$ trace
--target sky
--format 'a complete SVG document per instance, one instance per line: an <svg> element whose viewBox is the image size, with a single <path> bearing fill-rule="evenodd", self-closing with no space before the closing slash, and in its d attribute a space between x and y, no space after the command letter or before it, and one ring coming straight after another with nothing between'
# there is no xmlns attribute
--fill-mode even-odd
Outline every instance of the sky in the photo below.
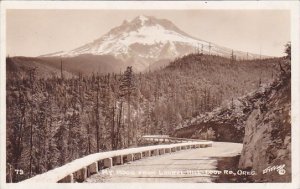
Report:
<svg viewBox="0 0 300 189"><path fill-rule="evenodd" d="M177 27L194 37L236 50L272 56L284 56L284 46L290 39L290 12L287 10L187 10L85 10L45 10L15 9L13 10L7 10L6 21L6 54L10 56L37 56L60 51L71 50L75 48L99 38L113 28L121 25L124 20L131 20L140 15L152 16L172 21Z"/></svg>

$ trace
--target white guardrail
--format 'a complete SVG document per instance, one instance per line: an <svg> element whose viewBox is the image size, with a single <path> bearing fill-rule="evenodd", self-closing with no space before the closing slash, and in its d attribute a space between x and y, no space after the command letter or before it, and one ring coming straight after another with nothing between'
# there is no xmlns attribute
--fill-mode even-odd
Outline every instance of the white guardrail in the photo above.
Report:
<svg viewBox="0 0 300 189"><path fill-rule="evenodd" d="M146 135L142 136L143 141L144 140L158 142L172 142L176 143L183 142L203 142L208 140L194 139L180 138L174 137L170 137L167 135Z"/></svg>
<svg viewBox="0 0 300 189"><path fill-rule="evenodd" d="M112 151L95 153L75 160L62 166L38 175L23 181L20 183L63 183L82 182L88 177L93 174L96 174L100 170L111 167L116 165L120 165L130 161L133 161L152 156L162 155L166 153L171 153L182 150L196 148L200 148L211 147L213 142L209 141L202 141L200 142L190 142L174 144L149 146L133 148Z"/></svg>

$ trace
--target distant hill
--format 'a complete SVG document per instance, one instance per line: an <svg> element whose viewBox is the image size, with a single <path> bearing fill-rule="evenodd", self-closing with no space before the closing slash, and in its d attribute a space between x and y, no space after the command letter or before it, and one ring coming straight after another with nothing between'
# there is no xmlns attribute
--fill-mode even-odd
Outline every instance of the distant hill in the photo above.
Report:
<svg viewBox="0 0 300 189"><path fill-rule="evenodd" d="M125 62L118 59L110 55L97 55L87 54L83 54L76 57L40 57L38 58L46 62L52 66L59 68L60 66L60 61L62 60L64 68L69 71L73 73L91 74L92 73L112 73L110 72L119 73L126 68L127 65L130 65L130 63Z"/></svg>
<svg viewBox="0 0 300 189"><path fill-rule="evenodd" d="M7 72L11 72L27 74L28 70L35 68L37 73L36 76L40 78L46 78L54 76L60 76L61 61L63 66L63 72L65 77L78 76L78 73L88 75L94 73L112 73L110 72L119 73L127 67L130 63L128 64L109 55L95 55L85 54L77 57L31 57L15 57L7 58Z"/></svg>
<svg viewBox="0 0 300 189"><path fill-rule="evenodd" d="M34 73L34 77L37 78L45 78L60 77L61 75L60 67L54 65L47 61L38 58L22 57L14 57L10 58L6 58L6 70L7 78L18 78L29 77L29 75ZM68 78L73 76L72 72L66 71L64 68L63 73L64 77ZM59 65L60 66L60 63L58 63Z"/></svg>

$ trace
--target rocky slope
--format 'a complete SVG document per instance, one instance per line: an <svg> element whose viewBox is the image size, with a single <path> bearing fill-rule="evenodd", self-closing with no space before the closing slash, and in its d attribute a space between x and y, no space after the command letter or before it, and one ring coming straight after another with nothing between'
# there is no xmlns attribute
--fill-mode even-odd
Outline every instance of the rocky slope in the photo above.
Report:
<svg viewBox="0 0 300 189"><path fill-rule="evenodd" d="M270 86L267 91L258 101L254 103L254 107L245 123L245 135L243 143L243 148L239 165L240 168L245 169L252 169L258 174L254 176L254 180L258 182L291 182L291 100L291 94L290 65L287 63L282 71L281 77ZM278 168L278 169L272 171L273 166L284 166L283 169Z"/></svg>

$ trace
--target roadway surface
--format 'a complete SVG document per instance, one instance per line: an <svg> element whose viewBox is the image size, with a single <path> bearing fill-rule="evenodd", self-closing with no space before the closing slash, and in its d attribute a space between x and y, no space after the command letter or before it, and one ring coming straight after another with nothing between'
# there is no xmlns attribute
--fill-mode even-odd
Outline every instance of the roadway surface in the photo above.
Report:
<svg viewBox="0 0 300 189"><path fill-rule="evenodd" d="M94 183L103 182L111 182L115 183L120 182L190 182L194 183L199 182L212 182L220 174L216 172L219 160L225 157L232 157L240 154L242 148L242 144L236 143L214 142L212 147L205 148L191 149L179 151L174 153L157 156L149 157L131 162L122 165L114 166L110 168L102 170L97 174L93 175L86 180L86 182Z"/></svg>

